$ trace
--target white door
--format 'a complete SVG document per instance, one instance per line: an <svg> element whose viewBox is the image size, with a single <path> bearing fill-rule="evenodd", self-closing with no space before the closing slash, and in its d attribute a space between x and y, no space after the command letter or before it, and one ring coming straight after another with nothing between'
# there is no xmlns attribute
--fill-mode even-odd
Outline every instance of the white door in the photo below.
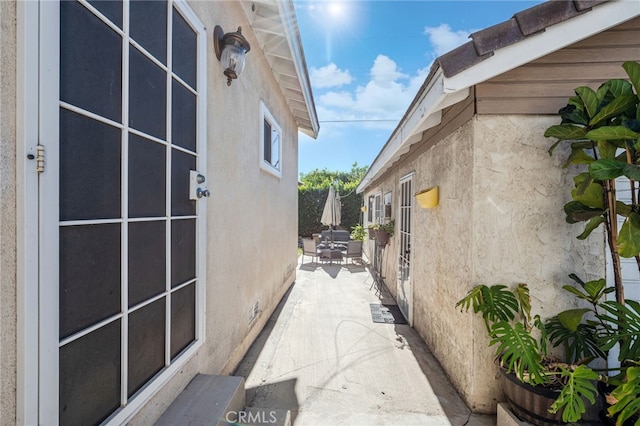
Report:
<svg viewBox="0 0 640 426"><path fill-rule="evenodd" d="M412 324L412 299L413 295L411 277L411 240L412 218L412 202L413 198L412 187L412 180L413 176L409 175L401 179L400 183L398 216L399 218L398 230L399 252L398 262L397 301L398 305L409 324Z"/></svg>
<svg viewBox="0 0 640 426"><path fill-rule="evenodd" d="M191 170L205 174L204 137L205 30L182 1L119 1L41 1L40 6L39 42L40 58L39 141L45 151L45 169L40 176L39 216L40 228L40 279L39 422L45 424L93 424L109 421L120 423L156 390L162 378L170 374L194 352L202 341L205 200L190 199Z"/></svg>

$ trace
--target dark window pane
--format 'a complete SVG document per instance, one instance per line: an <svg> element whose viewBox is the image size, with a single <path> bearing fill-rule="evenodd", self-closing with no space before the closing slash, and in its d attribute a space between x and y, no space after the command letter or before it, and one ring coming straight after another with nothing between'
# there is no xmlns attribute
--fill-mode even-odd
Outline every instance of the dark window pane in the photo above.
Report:
<svg viewBox="0 0 640 426"><path fill-rule="evenodd" d="M129 224L128 258L129 262L128 273L128 298L130 307L161 293L166 289L166 270L165 266L166 252L166 229L164 221L154 221L152 222L133 222Z"/></svg>
<svg viewBox="0 0 640 426"><path fill-rule="evenodd" d="M166 131L166 73L132 46L130 52L130 114L129 123L131 127L159 138L165 141Z"/></svg>
<svg viewBox="0 0 640 426"><path fill-rule="evenodd" d="M195 152L196 150L196 96L182 85L174 79L172 85L172 143L180 146Z"/></svg>
<svg viewBox="0 0 640 426"><path fill-rule="evenodd" d="M172 60L173 72L193 88L197 89L196 85L197 65L197 39L196 34L183 18L177 10L173 8L173 35Z"/></svg>
<svg viewBox="0 0 640 426"><path fill-rule="evenodd" d="M186 219L184 220L173 220L171 224L172 230L171 241L172 239L171 256L171 283L173 287L195 278L196 239L195 236L195 219Z"/></svg>
<svg viewBox="0 0 640 426"><path fill-rule="evenodd" d="M171 359L175 358L182 350L195 340L195 283L184 287L172 294L171 305Z"/></svg>
<svg viewBox="0 0 640 426"><path fill-rule="evenodd" d="M167 1L151 0L139 0L130 2L130 34L133 39L161 62L166 65L167 37Z"/></svg>
<svg viewBox="0 0 640 426"><path fill-rule="evenodd" d="M129 189L128 197L130 217L149 217L166 216L166 147L160 144L130 133L129 138L129 179L128 183Z"/></svg>
<svg viewBox="0 0 640 426"><path fill-rule="evenodd" d="M89 326L120 312L121 286L121 264L120 247L121 237L120 224L102 224L98 225L65 226L60 228L60 338L66 337Z"/></svg>
<svg viewBox="0 0 640 426"><path fill-rule="evenodd" d="M121 130L61 108L60 113L60 220L71 220L111 218L121 218Z"/></svg>
<svg viewBox="0 0 640 426"><path fill-rule="evenodd" d="M190 170L196 170L196 157L192 155L174 149L172 152L172 164L171 173L172 177L171 192L171 212L173 216L195 215L196 211L195 201L189 199Z"/></svg>
<svg viewBox="0 0 640 426"><path fill-rule="evenodd" d="M264 137L263 143L264 153L264 159L267 163L271 164L272 157L271 152L271 127L270 123L266 120L264 120L264 127L263 131L264 133L263 137Z"/></svg>
<svg viewBox="0 0 640 426"><path fill-rule="evenodd" d="M60 38L60 98L64 101L115 121L121 123L122 99L121 95L122 83L122 38L77 1L61 1L60 6Z"/></svg>
<svg viewBox="0 0 640 426"><path fill-rule="evenodd" d="M89 3L98 10L113 23L120 28L122 28L122 13L123 15L122 0L89 0Z"/></svg>
<svg viewBox="0 0 640 426"><path fill-rule="evenodd" d="M128 356L128 396L130 397L139 389L153 376L165 366L165 333L166 299L162 298L136 311L129 315Z"/></svg>
<svg viewBox="0 0 640 426"><path fill-rule="evenodd" d="M60 392L59 411L59 424L64 425L89 425L101 423L104 419L120 406L121 366L121 340L120 319L94 331L60 348L60 373L59 388Z"/></svg>

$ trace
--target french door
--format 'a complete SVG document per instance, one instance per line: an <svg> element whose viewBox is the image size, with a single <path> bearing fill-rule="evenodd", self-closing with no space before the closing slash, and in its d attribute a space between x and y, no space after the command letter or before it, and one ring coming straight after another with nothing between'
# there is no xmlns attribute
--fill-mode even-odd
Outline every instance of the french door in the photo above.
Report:
<svg viewBox="0 0 640 426"><path fill-rule="evenodd" d="M403 314L410 324L412 323L412 300L411 263L411 242L413 194L412 183L413 179L413 175L409 175L400 180L399 209L398 213L399 219L399 224L398 228L399 234L399 245L397 293L397 302L399 307Z"/></svg>
<svg viewBox="0 0 640 426"><path fill-rule="evenodd" d="M39 182L40 262L39 422L47 424L121 423L193 353L202 341L205 201L190 198L191 170L205 175L204 137L205 57L205 30L183 1L85 1L67 0L59 2L40 2L39 140L44 150L45 166Z"/></svg>

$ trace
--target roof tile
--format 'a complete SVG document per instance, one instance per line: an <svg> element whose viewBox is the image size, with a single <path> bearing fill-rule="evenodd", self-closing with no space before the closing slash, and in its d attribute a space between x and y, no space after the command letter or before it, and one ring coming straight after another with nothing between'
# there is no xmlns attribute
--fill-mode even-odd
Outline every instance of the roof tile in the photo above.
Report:
<svg viewBox="0 0 640 426"><path fill-rule="evenodd" d="M498 49L515 43L523 39L524 37L515 18L508 19L509 20L471 34L470 36L474 43L478 54L483 55Z"/></svg>
<svg viewBox="0 0 640 426"><path fill-rule="evenodd" d="M445 54L440 56L437 60L445 76L450 77L457 74L489 57L493 55L493 52L480 56L475 49L473 41L469 41L463 45Z"/></svg>
<svg viewBox="0 0 640 426"><path fill-rule="evenodd" d="M578 11L583 11L591 9L594 6L604 3L605 3L609 0L574 0L574 2L575 6Z"/></svg>
<svg viewBox="0 0 640 426"><path fill-rule="evenodd" d="M560 0L558 1L549 1L530 8L515 14L514 16L518 23L523 34L527 36L543 30L548 27L571 18L581 13L577 11L573 1L568 1Z"/></svg>

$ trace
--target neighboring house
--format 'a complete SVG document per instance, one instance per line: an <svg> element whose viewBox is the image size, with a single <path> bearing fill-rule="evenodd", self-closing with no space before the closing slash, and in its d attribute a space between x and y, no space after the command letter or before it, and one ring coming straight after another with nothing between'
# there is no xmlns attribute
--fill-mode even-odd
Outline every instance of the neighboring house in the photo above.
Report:
<svg viewBox="0 0 640 426"><path fill-rule="evenodd" d="M0 119L0 284L0 424L91 424L102 421L152 423L197 373L227 374L233 371L295 278L297 251L298 130L315 137L319 128L292 1L141 1L125 2L65 1L0 1ZM240 25L251 46L244 72L229 86L214 52L213 33L216 24L233 33ZM210 190L210 197L190 199L190 187ZM190 169L206 177L205 183L190 182Z"/></svg>
<svg viewBox="0 0 640 426"><path fill-rule="evenodd" d="M530 284L533 310L546 318L560 311L569 301L561 285L570 282L566 276L572 272L589 279L605 276L604 240L594 233L587 241L576 240L583 227L566 224L562 208L570 198L574 169L563 169L564 153L556 152L552 157L547 152L553 141L542 136L548 126L560 123L557 113L578 86L585 85L595 88L609 78L627 78L621 64L628 60L640 60L640 3L635 1L557 1L544 3L523 11L507 21L472 34L470 42L438 58L410 107L356 190L363 193L368 206L367 222L386 221L385 216L395 220L395 235L382 253L375 257L373 242L366 247L403 311L445 369L452 382L473 410L492 412L501 397L492 356L494 348L488 349L481 317L461 313L454 306L476 283ZM430 187L439 186L439 206L423 210L416 203L415 194Z"/></svg>

